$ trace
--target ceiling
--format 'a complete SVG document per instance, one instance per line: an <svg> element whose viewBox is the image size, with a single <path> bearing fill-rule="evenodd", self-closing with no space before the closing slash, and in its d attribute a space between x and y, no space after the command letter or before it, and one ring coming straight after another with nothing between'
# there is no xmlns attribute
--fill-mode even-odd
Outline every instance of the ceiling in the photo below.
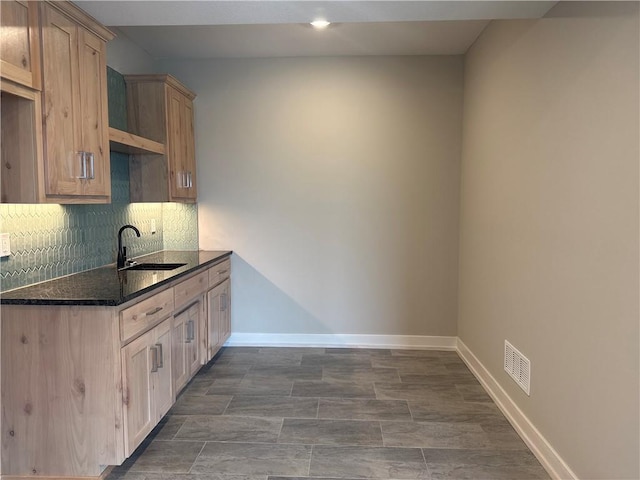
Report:
<svg viewBox="0 0 640 480"><path fill-rule="evenodd" d="M558 2L552 1L362 1L268 1L205 1L96 1L87 0L74 2L107 26L114 27L119 35L125 35L156 59L194 59L240 57L326 56L338 55L424 55L465 53L491 19L539 18ZM333 22L326 30L316 31L307 23L318 17Z"/></svg>

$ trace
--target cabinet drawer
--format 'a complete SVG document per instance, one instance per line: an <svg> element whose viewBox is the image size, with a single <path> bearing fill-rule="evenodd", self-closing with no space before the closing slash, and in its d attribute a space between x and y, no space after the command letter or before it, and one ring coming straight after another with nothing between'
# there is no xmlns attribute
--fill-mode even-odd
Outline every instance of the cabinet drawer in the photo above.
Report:
<svg viewBox="0 0 640 480"><path fill-rule="evenodd" d="M120 335L123 342L146 330L163 318L171 314L174 308L174 293L171 287L122 311L120 315Z"/></svg>
<svg viewBox="0 0 640 480"><path fill-rule="evenodd" d="M214 266L209 269L209 288L213 287L221 282L230 276L231 263L230 259L228 259Z"/></svg>
<svg viewBox="0 0 640 480"><path fill-rule="evenodd" d="M180 283L174 287L175 295L175 308L178 309L192 299L201 294L208 288L208 275L206 271Z"/></svg>

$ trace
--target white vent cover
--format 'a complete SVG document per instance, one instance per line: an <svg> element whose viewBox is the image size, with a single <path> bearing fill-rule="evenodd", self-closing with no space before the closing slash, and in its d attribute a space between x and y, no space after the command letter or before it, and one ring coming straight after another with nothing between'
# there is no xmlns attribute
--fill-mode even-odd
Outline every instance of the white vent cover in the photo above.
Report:
<svg viewBox="0 0 640 480"><path fill-rule="evenodd" d="M505 339L504 369L525 392L528 395L530 395L530 361L520 352L507 341Z"/></svg>

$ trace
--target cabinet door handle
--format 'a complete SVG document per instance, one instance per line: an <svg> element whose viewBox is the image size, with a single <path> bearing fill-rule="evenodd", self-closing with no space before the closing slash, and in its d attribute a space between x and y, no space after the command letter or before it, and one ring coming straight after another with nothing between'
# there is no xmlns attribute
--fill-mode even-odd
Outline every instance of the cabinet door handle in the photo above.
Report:
<svg viewBox="0 0 640 480"><path fill-rule="evenodd" d="M191 320L185 324L186 332L185 343L191 343Z"/></svg>
<svg viewBox="0 0 640 480"><path fill-rule="evenodd" d="M150 346L151 356L152 354L151 359L152 363L151 372L157 372L158 368L158 360L157 362L158 355L158 351L156 347L157 346L152 346L151 348Z"/></svg>
<svg viewBox="0 0 640 480"><path fill-rule="evenodd" d="M190 323L190 341L196 340L195 339L195 324L193 320L190 320L189 325Z"/></svg>
<svg viewBox="0 0 640 480"><path fill-rule="evenodd" d="M158 353L158 357L157 368L163 368L163 346L161 343L157 343L156 342L155 347L157 347Z"/></svg>
<svg viewBox="0 0 640 480"><path fill-rule="evenodd" d="M182 188L189 188L189 172L183 171L178 172L179 178L179 187Z"/></svg>
<svg viewBox="0 0 640 480"><path fill-rule="evenodd" d="M145 315L147 316L151 316L163 310L163 307L157 307L147 312L146 313Z"/></svg>
<svg viewBox="0 0 640 480"><path fill-rule="evenodd" d="M192 176L192 172L189 171L188 174L188 188L192 188L193 187Z"/></svg>
<svg viewBox="0 0 640 480"><path fill-rule="evenodd" d="M90 169L89 179L95 179L95 157L94 153L88 151L87 155L89 159Z"/></svg>
<svg viewBox="0 0 640 480"><path fill-rule="evenodd" d="M83 180L84 179L88 179L87 172L87 164L86 160L87 152L81 151L77 152L77 153L80 158L80 161L81 175L76 178Z"/></svg>

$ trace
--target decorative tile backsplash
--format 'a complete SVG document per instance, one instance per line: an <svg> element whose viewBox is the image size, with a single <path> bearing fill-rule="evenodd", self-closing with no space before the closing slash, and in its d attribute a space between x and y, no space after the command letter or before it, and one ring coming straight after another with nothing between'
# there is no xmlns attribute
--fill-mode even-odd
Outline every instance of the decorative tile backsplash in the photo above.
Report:
<svg viewBox="0 0 640 480"><path fill-rule="evenodd" d="M163 222L163 242L165 250L198 250L199 246L198 242L197 219L197 204L169 203L161 203L162 207L163 219L168 219Z"/></svg>
<svg viewBox="0 0 640 480"><path fill-rule="evenodd" d="M0 292L109 264L115 262L117 246L117 232L122 225L133 224L141 231L141 238L136 238L131 229L122 234L129 258L162 250L198 250L197 204L151 203L129 203L128 156L112 152L111 157L112 191L112 203L99 205L60 205L0 204L0 232L10 234L11 256L0 259ZM150 234L152 218L156 220L156 234Z"/></svg>

